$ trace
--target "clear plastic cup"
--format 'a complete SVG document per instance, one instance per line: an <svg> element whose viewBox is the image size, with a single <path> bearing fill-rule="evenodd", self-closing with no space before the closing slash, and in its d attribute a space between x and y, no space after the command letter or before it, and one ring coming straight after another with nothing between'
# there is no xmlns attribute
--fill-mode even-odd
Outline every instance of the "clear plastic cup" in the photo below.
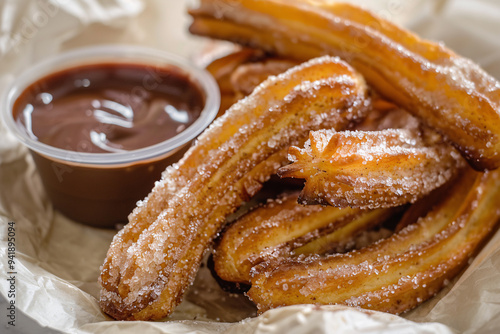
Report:
<svg viewBox="0 0 500 334"><path fill-rule="evenodd" d="M162 171L169 165L177 161L187 149L194 138L198 135L210 124L217 114L220 102L220 95L217 84L209 73L192 65L183 59L171 54L156 50L137 46L109 45L74 50L48 59L28 69L16 78L4 94L2 110L2 116L7 127L30 151L42 179L45 189L55 208L71 219L92 226L110 228L127 221L127 216L135 206L137 201L143 199L153 187L155 181L160 179ZM199 117L187 128L172 138L151 146L126 152L110 153L93 153L70 151L50 146L30 137L25 129L15 123L13 112L14 103L23 91L31 84L48 75L66 69L83 65L104 63L153 65L154 66L175 66L186 74L205 96L204 107Z"/></svg>

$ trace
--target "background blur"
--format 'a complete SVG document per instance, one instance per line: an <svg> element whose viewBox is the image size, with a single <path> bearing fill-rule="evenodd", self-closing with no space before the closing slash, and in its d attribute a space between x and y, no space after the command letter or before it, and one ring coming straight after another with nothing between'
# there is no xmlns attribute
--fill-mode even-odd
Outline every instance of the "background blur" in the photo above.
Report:
<svg viewBox="0 0 500 334"><path fill-rule="evenodd" d="M186 8L196 5L197 0L0 0L0 76L13 73L23 68L25 63L32 63L47 56L64 50L91 44L117 43L140 44L155 47L185 56L192 56L193 52L199 50L200 39L189 35L186 29L189 23L189 18L185 13ZM442 41L459 53L477 61L496 77L500 77L500 69L491 69L487 67L500 57L500 38L498 38L500 11L500 0L349 0L351 2L370 8L380 16L406 26L426 38ZM475 41L480 47L470 48L469 41Z"/></svg>

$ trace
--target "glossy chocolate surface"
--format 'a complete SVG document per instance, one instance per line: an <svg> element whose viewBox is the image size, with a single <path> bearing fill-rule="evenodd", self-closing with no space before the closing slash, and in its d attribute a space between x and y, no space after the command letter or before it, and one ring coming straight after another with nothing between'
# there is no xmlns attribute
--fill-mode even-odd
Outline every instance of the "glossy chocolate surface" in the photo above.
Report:
<svg viewBox="0 0 500 334"><path fill-rule="evenodd" d="M174 67L155 67L150 65L105 63L75 67L58 72L37 81L24 90L14 104L13 115L19 125L25 128L30 137L51 146L71 151L95 153L123 152L142 148L159 143L176 135L193 123L199 116L204 104L204 98L202 93L183 72Z"/></svg>
<svg viewBox="0 0 500 334"><path fill-rule="evenodd" d="M30 137L45 144L70 151L86 153L108 153L132 151L159 143L180 133L197 119L204 107L205 96L198 86L181 70L172 66L158 68L153 66L136 64L105 63L71 68L53 74L38 80L23 91L14 104L13 115L18 125L24 128ZM189 143L173 151L160 153L147 160L117 165L74 163L60 160L31 151L47 193L56 209L68 217L79 222L98 227L112 228L127 221L127 217L138 201L144 199L167 166L177 161L188 147Z"/></svg>

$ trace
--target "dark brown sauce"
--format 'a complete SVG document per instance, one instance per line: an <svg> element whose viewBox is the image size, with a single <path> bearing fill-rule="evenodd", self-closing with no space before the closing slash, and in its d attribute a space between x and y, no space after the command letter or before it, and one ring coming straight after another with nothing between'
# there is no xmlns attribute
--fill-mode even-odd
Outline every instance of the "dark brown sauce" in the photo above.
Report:
<svg viewBox="0 0 500 334"><path fill-rule="evenodd" d="M164 156L148 161L114 167L75 165L60 161L53 160L34 151L31 151L46 192L55 208L69 218L87 225L104 228L115 228L119 225L127 222L127 217L136 206L137 201L144 199L153 187L155 182L161 178L161 173L170 165L178 161L188 148L188 144L172 155Z"/></svg>
<svg viewBox="0 0 500 334"><path fill-rule="evenodd" d="M106 63L102 64L85 65L64 70L45 77L30 85L19 97L14 104L13 115L19 125L24 127L32 138L51 146L73 151L95 153L120 152L138 149L159 143L180 133L197 119L204 106L204 96L198 87L182 72L174 67L158 67L136 64Z"/></svg>
<svg viewBox="0 0 500 334"><path fill-rule="evenodd" d="M160 68L138 64L107 63L81 66L60 71L39 80L25 89L14 104L13 115L19 125L25 128L32 138L51 146L73 151L95 153L119 152L143 148L163 141L176 135L196 120L204 107L205 96L195 82L191 81L188 74L175 67L167 66ZM161 153L145 161L132 162L119 165L96 165L81 163L72 163L31 151L47 193L55 208L71 219L91 226L111 228L127 221L127 215L133 210L138 200L144 199L167 166L177 161L189 147L189 142L177 150Z"/></svg>

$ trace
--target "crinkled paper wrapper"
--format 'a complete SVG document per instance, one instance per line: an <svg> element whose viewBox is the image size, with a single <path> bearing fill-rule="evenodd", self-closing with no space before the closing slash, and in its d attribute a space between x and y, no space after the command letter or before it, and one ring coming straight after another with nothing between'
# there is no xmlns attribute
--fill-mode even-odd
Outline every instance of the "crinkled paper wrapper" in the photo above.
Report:
<svg viewBox="0 0 500 334"><path fill-rule="evenodd" d="M72 222L53 210L45 194L30 156L0 124L0 285L3 298L7 299L7 223L14 220L16 228L16 308L36 321L35 325L70 333L187 333L374 333L384 332L407 333L497 332L500 326L500 232L494 236L461 277L433 299L402 317L335 306L324 307L296 306L269 311L257 317L254 306L243 296L234 296L221 292L205 266L201 269L195 283L182 303L170 317L160 322L116 322L102 313L97 303L99 291L97 281L100 266L115 232L88 227ZM186 31L189 19L185 12L187 6L194 5L195 1L86 0L48 0L32 1L4 0L0 5L0 82L3 89L18 71L40 59L64 50L90 44L115 43L142 44L191 57L207 43L204 39L189 36ZM475 60L495 77L500 78L500 6L496 0L464 1L381 0L368 3L380 15L404 25L428 38L442 41L459 53ZM1 313L5 327L5 309Z"/></svg>

